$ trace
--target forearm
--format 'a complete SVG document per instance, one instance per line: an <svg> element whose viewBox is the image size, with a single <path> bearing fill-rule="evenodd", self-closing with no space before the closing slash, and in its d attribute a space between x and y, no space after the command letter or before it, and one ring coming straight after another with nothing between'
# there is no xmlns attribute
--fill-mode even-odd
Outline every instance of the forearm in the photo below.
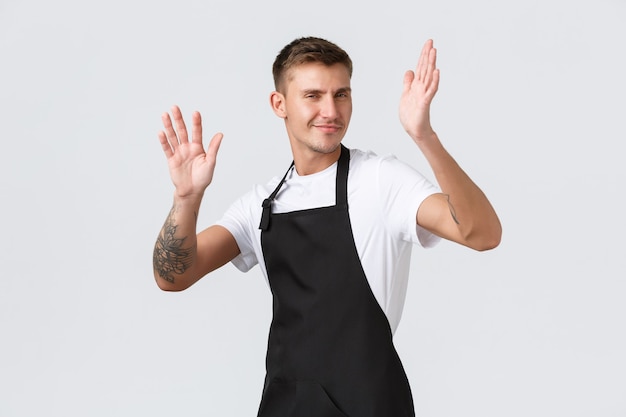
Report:
<svg viewBox="0 0 626 417"><path fill-rule="evenodd" d="M445 149L436 134L433 132L426 137L415 140L420 149L430 164L435 176L449 207L449 214L453 219L459 234L465 245L481 250L493 248L499 244L501 235L501 224L493 207L483 192L472 180Z"/></svg>
<svg viewBox="0 0 626 417"><path fill-rule="evenodd" d="M191 285L200 278L195 272L195 268L197 257L197 242L196 233L197 219L202 197L181 199L175 195L173 205L155 243L153 257L153 266L155 278L158 285L162 290L177 291L185 289Z"/></svg>

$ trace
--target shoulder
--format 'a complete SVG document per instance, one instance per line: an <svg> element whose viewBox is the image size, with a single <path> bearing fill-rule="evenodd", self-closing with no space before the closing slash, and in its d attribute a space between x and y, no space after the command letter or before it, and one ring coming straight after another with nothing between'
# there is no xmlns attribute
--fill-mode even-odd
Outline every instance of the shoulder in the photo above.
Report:
<svg viewBox="0 0 626 417"><path fill-rule="evenodd" d="M351 166L354 164L358 165L362 164L366 164L373 163L381 159L376 153L370 150L363 150L355 148L350 148L350 162Z"/></svg>
<svg viewBox="0 0 626 417"><path fill-rule="evenodd" d="M351 173L357 173L361 176L365 176L379 178L386 178L390 180L399 180L417 176L422 177L422 175L414 168L399 159L396 155L392 154L379 155L370 150L351 149L350 169Z"/></svg>
<svg viewBox="0 0 626 417"><path fill-rule="evenodd" d="M389 153L384 155L380 155L375 152L371 150L363 150L355 148L350 148L350 157L351 165L353 164L360 165L364 164L368 166L385 164L391 166L400 165L407 166L407 164L398 159L396 155Z"/></svg>
<svg viewBox="0 0 626 417"><path fill-rule="evenodd" d="M352 174L356 172L362 173L372 173L377 171L382 161L386 157L381 157L374 152L370 150L350 149L350 173Z"/></svg>
<svg viewBox="0 0 626 417"><path fill-rule="evenodd" d="M225 214L226 217L232 216L240 219L251 218L253 221L258 212L259 214L263 200L269 196L280 181L280 177L274 177L264 184L255 184L246 192L232 202Z"/></svg>

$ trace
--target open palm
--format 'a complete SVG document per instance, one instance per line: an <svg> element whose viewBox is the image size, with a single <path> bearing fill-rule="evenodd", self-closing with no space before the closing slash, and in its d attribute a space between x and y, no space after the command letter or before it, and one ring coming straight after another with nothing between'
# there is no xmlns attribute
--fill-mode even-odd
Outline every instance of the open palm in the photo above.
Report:
<svg viewBox="0 0 626 417"><path fill-rule="evenodd" d="M187 197L193 195L202 195L212 180L215 167L217 154L223 136L220 132L213 136L206 151L203 146L202 139L202 127L201 116L199 112L194 112L192 116L192 138L189 142L187 129L180 110L176 105L172 109L173 124L172 119L167 112L162 115L164 130L159 132L158 137L167 159L171 178L176 188L176 192L179 197Z"/></svg>
<svg viewBox="0 0 626 417"><path fill-rule="evenodd" d="M436 67L436 50L433 46L433 41L428 39L423 48L415 71L407 71L404 77L403 90L400 102L399 114L401 123L409 135L416 141L426 137L432 133L432 128L430 122L430 106L435 94L438 90L439 78L439 71Z"/></svg>

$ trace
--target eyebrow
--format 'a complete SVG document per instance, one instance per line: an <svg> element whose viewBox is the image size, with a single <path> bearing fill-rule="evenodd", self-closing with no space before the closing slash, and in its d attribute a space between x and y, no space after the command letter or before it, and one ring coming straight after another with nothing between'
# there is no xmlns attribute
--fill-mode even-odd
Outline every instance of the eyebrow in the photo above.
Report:
<svg viewBox="0 0 626 417"><path fill-rule="evenodd" d="M301 91L304 94L322 94L326 92L324 90L316 89L305 89ZM340 93L348 93L352 91L350 87L342 87L335 91L335 94Z"/></svg>

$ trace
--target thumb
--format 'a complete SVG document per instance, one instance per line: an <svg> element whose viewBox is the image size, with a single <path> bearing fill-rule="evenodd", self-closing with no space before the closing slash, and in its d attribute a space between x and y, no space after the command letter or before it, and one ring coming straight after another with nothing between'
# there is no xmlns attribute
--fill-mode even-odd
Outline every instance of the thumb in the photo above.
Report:
<svg viewBox="0 0 626 417"><path fill-rule="evenodd" d="M405 93L409 91L412 83L415 77L415 75L413 71L409 70L405 72L403 82L403 93Z"/></svg>
<svg viewBox="0 0 626 417"><path fill-rule="evenodd" d="M224 135L221 133L216 133L211 139L207 148L207 154L213 159L215 159L217 155L220 146Z"/></svg>

